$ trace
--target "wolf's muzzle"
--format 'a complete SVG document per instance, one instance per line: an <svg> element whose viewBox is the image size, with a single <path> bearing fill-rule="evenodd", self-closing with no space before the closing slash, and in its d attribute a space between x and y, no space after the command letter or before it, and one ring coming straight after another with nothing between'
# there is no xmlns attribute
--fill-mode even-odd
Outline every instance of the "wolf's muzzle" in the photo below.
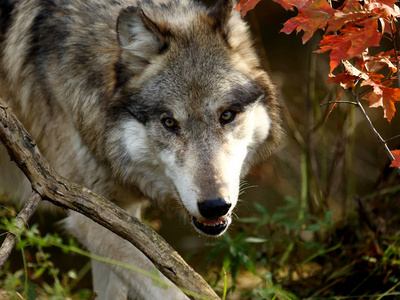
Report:
<svg viewBox="0 0 400 300"><path fill-rule="evenodd" d="M228 197L224 197L211 200L206 200L202 202L198 203L198 208L200 213L202 217L199 219L192 217L193 224L198 231L204 234L212 236L218 236L222 234L228 227L231 222L231 217L228 213L232 205Z"/></svg>

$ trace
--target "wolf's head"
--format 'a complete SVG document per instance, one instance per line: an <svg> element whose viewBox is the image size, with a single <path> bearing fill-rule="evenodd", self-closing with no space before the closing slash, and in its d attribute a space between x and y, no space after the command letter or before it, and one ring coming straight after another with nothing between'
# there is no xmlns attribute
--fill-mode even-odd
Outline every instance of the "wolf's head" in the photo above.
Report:
<svg viewBox="0 0 400 300"><path fill-rule="evenodd" d="M217 236L223 233L231 223L231 214L238 200L240 180L248 171L250 166L261 161L271 152L281 133L281 124L275 89L268 76L262 69L248 36L247 29L238 12L233 10L233 1L223 0L208 10L199 5L172 1L164 4L153 4L147 1L123 10L119 16L117 30L121 51L120 60L116 66L118 74L118 85L115 97L117 104L113 109L114 123L108 132L109 160L117 177L124 182L136 187L147 196L155 200L177 199L190 216L196 229L205 235Z"/></svg>

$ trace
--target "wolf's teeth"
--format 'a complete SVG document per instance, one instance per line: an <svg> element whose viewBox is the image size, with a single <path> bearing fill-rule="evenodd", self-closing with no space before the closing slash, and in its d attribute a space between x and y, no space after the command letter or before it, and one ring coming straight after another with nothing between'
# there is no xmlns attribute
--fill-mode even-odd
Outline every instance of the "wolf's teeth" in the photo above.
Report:
<svg viewBox="0 0 400 300"><path fill-rule="evenodd" d="M221 225L225 222L226 218L227 217L221 217L220 219L214 220L206 220L204 221L197 219L198 222L205 226L213 227Z"/></svg>
<svg viewBox="0 0 400 300"><path fill-rule="evenodd" d="M228 215L221 218L214 220L209 220L202 218L198 219L193 216L192 215L192 220L194 225L197 230L198 231L204 234L211 236L218 236L222 234L226 229L229 225L230 221L230 216Z"/></svg>

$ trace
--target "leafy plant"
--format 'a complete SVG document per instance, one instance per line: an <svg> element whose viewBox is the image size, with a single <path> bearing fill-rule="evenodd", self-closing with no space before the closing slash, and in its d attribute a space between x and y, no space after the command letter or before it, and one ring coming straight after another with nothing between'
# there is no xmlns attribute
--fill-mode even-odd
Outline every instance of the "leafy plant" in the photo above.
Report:
<svg viewBox="0 0 400 300"><path fill-rule="evenodd" d="M228 295L235 292L243 272L250 272L259 278L260 284L249 291L237 291L250 299L271 299L275 295L281 299L298 299L295 295L284 288L280 283L306 264L313 259L328 252L321 243L313 241L304 241L301 237L302 233L307 232L312 234L322 230L330 230L333 223L331 219L332 211L328 211L323 221L308 213L306 207L300 207L300 203L297 199L286 197L284 205L280 206L272 213L258 203L254 203L254 207L258 215L253 217L243 218L238 220L250 228L232 237L228 232L220 240L207 244L210 248L208 258L209 264L215 266L215 261L221 261L213 283L215 287L224 277L225 272L231 275L232 282L227 291ZM287 263L289 259L291 265L295 260L289 258L295 249L301 248L312 256L308 260L288 268Z"/></svg>
<svg viewBox="0 0 400 300"><path fill-rule="evenodd" d="M301 189L296 213L277 218L284 231L289 232L288 244L274 232L278 222L271 224L271 216L260 219L260 223L269 225L274 242L267 246L276 250L266 259L273 283L288 289L304 299L344 299L353 298L378 299L399 294L399 268L384 262L395 259L399 248L397 231L399 226L398 217L395 217L397 205L395 200L398 195L398 182L388 170L383 171L374 192L363 197L363 191L356 191L356 180L354 176L355 138L355 114L357 110L380 143L391 163L399 171L400 150L389 150L389 141L395 145L392 149L398 148L398 143L394 144L399 135L384 139L375 127L363 106L365 100L371 108L380 108L383 112L382 116L390 123L395 117L396 105L400 100L399 61L397 20L400 15L399 1L362 1L348 0L344 1L312 0L301 1L291 0L274 0L285 9L293 11L298 14L287 21L281 31L287 34L303 32L302 41L306 44L314 35L322 35L317 53L329 52L329 71L325 75L328 83L338 83L340 90L333 100L320 104L325 97L314 95L315 74L311 73L315 67L316 54L310 55L310 70L306 109L305 132L300 132L289 112L288 124L301 151ZM326 150L332 151L333 145L326 143L327 129L321 129L327 118L338 105L349 106L343 113L338 113L336 122L342 131L338 133L337 156L333 157L331 170L327 168ZM312 276L307 280L297 280L289 274L301 273L301 268L315 262L315 269L320 268L319 276ZM344 213L340 222L333 222L328 200L341 205ZM344 191L343 199L332 199L332 183L336 174ZM259 0L241 1L236 8L244 15L257 4ZM302 239L305 227L314 234L312 239ZM327 104L332 105L325 116L320 112L320 107ZM317 148L312 143L316 133L320 134ZM307 114L315 115L317 124L312 124ZM279 278L277 271L287 268L285 276ZM305 258L299 254L303 249L310 250ZM336 170L341 158L344 166L341 171ZM385 219L372 209L385 211ZM288 245L283 251L276 251L280 244ZM381 229L379 221L391 228ZM373 199L380 204L370 208Z"/></svg>
<svg viewBox="0 0 400 300"><path fill-rule="evenodd" d="M31 300L38 299L46 295L46 299L92 299L92 291L84 289L75 289L76 284L82 279L84 275L90 271L90 264L86 264L81 270L77 271L73 269L65 270L61 270L55 263L51 253L53 249L49 248L55 245L63 246L63 251L67 253L75 248L79 249L73 239L69 239L69 244L65 245L62 238L56 234L47 234L42 237L37 225L32 225L28 230L24 230L23 234L16 247L17 252L20 252L23 264L22 269L11 268L9 262L0 272L0 286L2 286L10 299L20 299L22 298ZM12 208L4 209L4 206L0 214L0 230L4 232L14 229L13 223L15 215ZM29 253L29 259L26 257Z"/></svg>
<svg viewBox="0 0 400 300"><path fill-rule="evenodd" d="M347 0L338 4L324 0L309 0L305 1L293 0L274 0L287 10L297 9L298 14L286 22L281 32L288 34L294 32L304 32L302 39L303 43L308 42L318 29L325 30L317 53L330 52L330 71L328 83L339 83L343 89L334 103L334 108L339 103L345 103L357 106L375 135L385 150L388 157L392 162L391 167L397 167L400 175L399 150L390 151L386 140L382 138L373 125L359 100L359 95L364 100L368 101L370 107L382 107L386 119L390 122L395 114L395 103L400 102L400 90L399 61L396 43L397 19L400 15L400 11L397 0L369 0L365 1ZM242 0L235 9L242 10L243 16L261 0ZM380 46L383 36L391 42L393 47L388 51L379 50L375 51L370 48ZM353 101L338 101L344 89L350 92ZM396 80L398 87L392 87ZM334 9L334 3L338 7Z"/></svg>

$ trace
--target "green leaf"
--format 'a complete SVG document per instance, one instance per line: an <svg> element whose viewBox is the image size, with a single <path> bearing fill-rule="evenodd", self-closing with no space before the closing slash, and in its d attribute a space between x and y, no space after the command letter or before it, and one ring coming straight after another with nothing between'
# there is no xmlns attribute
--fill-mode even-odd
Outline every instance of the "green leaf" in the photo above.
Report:
<svg viewBox="0 0 400 300"><path fill-rule="evenodd" d="M299 201L298 200L298 199L290 197L285 197L284 200L291 206L298 206Z"/></svg>
<svg viewBox="0 0 400 300"><path fill-rule="evenodd" d="M292 229L296 229L299 228L300 225L298 221L296 220L291 219L287 219L285 220L281 220L278 222L276 223L278 224L285 227Z"/></svg>
<svg viewBox="0 0 400 300"><path fill-rule="evenodd" d="M36 270L34 274L35 277L38 278L42 276L46 270L46 269L45 267L41 267L37 269Z"/></svg>
<svg viewBox="0 0 400 300"><path fill-rule="evenodd" d="M257 217L250 217L246 218L239 218L237 221L244 223L256 223L260 222L261 219Z"/></svg>
<svg viewBox="0 0 400 300"><path fill-rule="evenodd" d="M275 221L276 222L280 220L288 218L288 217L290 214L288 212L284 211L278 211L274 213L272 217L272 221Z"/></svg>
<svg viewBox="0 0 400 300"><path fill-rule="evenodd" d="M332 221L332 216L334 211L332 208L330 211L329 209L326 213L325 218L325 222L327 225L331 223Z"/></svg>
<svg viewBox="0 0 400 300"><path fill-rule="evenodd" d="M37 292L35 289L39 286L28 279L27 280L27 284L28 284L26 292L28 300L33 300L37 299ZM25 275L23 275L18 278L22 281L20 282L25 282ZM21 292L23 289L22 287Z"/></svg>
<svg viewBox="0 0 400 300"><path fill-rule="evenodd" d="M245 238L244 241L248 243L263 243L269 241L265 238L251 237L247 237L249 238Z"/></svg>
<svg viewBox="0 0 400 300"><path fill-rule="evenodd" d="M30 281L29 282L29 286L27 294L28 298L28 300L33 300L37 299L37 295L38 295L37 291L34 289L38 286L36 284Z"/></svg>
<svg viewBox="0 0 400 300"><path fill-rule="evenodd" d="M254 203L254 205L257 211L258 211L262 214L268 216L269 216L269 213L266 208L262 206L262 205L258 203Z"/></svg>
<svg viewBox="0 0 400 300"><path fill-rule="evenodd" d="M311 224L305 229L308 231L314 232L319 230L323 228L320 224Z"/></svg>

